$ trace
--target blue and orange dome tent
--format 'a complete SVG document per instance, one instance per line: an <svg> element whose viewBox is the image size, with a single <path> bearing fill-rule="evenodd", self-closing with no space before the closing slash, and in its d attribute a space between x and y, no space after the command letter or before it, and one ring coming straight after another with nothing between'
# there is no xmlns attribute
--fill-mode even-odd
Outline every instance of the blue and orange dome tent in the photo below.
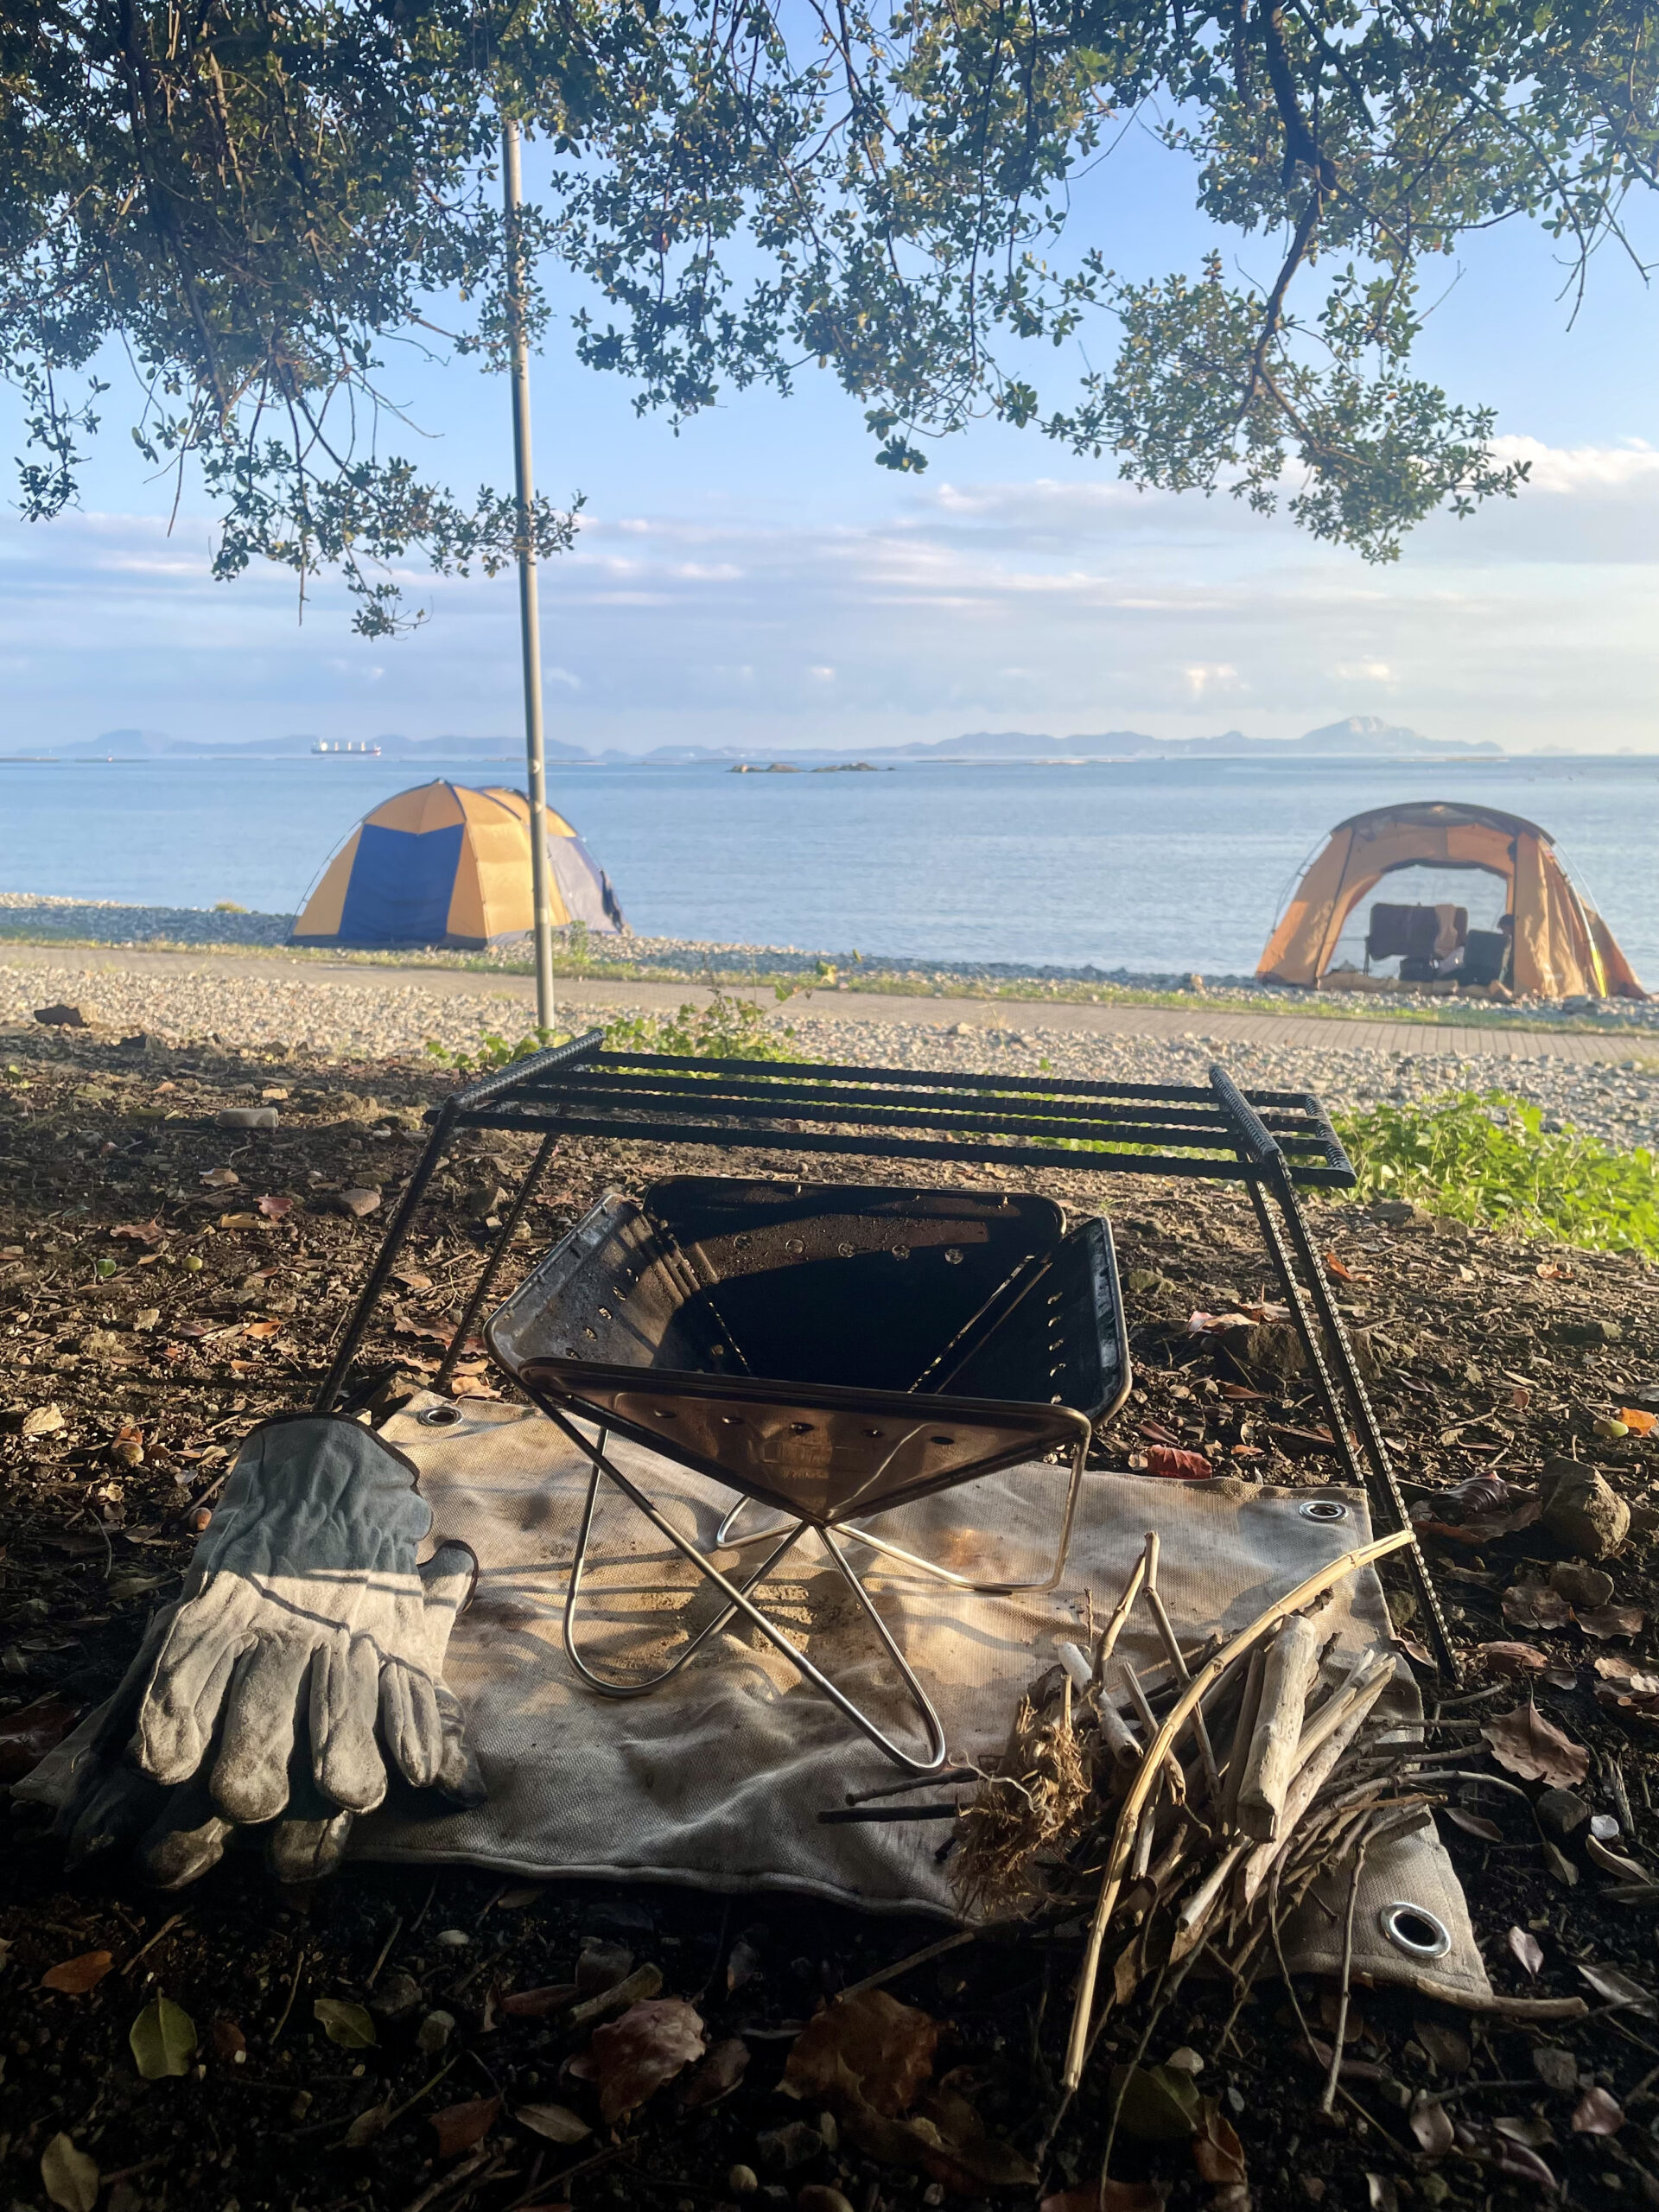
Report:
<svg viewBox="0 0 1659 2212"><path fill-rule="evenodd" d="M289 943L363 950L416 946L483 950L530 934L533 925L528 802L523 793L498 787L474 789L439 779L397 794L369 812L331 858L296 917ZM594 931L615 933L627 929L612 886L567 820L550 808L543 810L555 926L580 922Z"/></svg>

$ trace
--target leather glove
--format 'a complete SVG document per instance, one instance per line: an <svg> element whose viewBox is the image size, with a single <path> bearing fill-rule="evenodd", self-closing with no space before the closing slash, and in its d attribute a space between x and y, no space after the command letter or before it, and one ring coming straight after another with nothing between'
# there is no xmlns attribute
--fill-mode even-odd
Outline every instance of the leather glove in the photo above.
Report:
<svg viewBox="0 0 1659 2212"><path fill-rule="evenodd" d="M416 1490L414 1464L356 1421L304 1414L264 1424L247 1439L192 1561L180 1600L159 1614L81 1760L59 1824L76 1857L145 1827L139 1857L162 1886L182 1886L218 1860L234 1827L279 1821L270 1841L278 1873L308 1879L338 1862L353 1816L379 1805L388 1787L388 1762L412 1784L475 1802L484 1793L457 1702L441 1675L450 1631L475 1580L476 1561L467 1547L448 1542L423 1567L415 1560L433 1516Z"/></svg>

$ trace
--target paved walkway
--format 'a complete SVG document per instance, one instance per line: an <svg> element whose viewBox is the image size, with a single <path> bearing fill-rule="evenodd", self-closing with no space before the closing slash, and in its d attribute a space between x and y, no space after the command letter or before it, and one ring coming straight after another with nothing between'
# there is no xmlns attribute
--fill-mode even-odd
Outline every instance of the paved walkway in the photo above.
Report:
<svg viewBox="0 0 1659 2212"><path fill-rule="evenodd" d="M1432 1026L1383 1020L1212 1009L1200 998L1180 1008L1077 1003L1041 999L995 1001L820 991L791 1002L817 1018L1058 1031L1140 1037L1203 1037L1221 1043L1245 1041L1313 1049L1370 1048L1427 1055L1530 1058L1549 1056L1576 1065L1659 1057L1659 1031L1623 1029L1608 1034L1463 1025ZM0 943L0 967L48 969L85 975L92 1000L99 974L323 982L368 988L388 984L428 990L435 996L483 996L530 1004L534 983L525 976L408 964L365 966L271 954L240 956ZM586 982L560 979L557 999L566 1018L582 1008L626 1005L655 1012L709 998L701 986L652 981Z"/></svg>

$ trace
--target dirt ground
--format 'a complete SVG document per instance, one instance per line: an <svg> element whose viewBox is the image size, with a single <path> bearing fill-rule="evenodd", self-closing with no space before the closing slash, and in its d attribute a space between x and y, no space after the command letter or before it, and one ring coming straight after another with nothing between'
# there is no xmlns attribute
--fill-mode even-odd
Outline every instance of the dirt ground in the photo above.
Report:
<svg viewBox="0 0 1659 2212"><path fill-rule="evenodd" d="M932 2073L1041 2176L1003 2190L921 2151L879 2157L835 2125L832 2100L790 2100L777 2087L798 2031L823 1999L938 1942L938 1923L866 1919L817 1904L355 1866L313 1890L279 1891L251 1847L178 1896L157 1896L115 1858L69 1870L40 1809L14 1800L1 1886L0 2148L10 2204L302 2212L768 2204L813 2212L1055 2200L1068 2212L1095 2204L1109 2065L1134 2046L1135 2021L1108 2032L1083 2093L1058 2121L1057 2069L1081 1947L1077 1924L963 1945L893 1979L889 1993L939 2024ZM122 1674L153 1607L170 1597L242 1433L263 1415L306 1403L419 1144L420 1116L452 1080L441 1071L30 1034L0 1040L0 1770L12 1782ZM1497 2120L1577 2206L1659 2202L1659 2022L1653 1898L1617 1902L1580 1828L1548 1864L1526 1797L1459 1783L1440 1822L1499 1992L1589 1999L1588 2018L1541 2028L1369 1993L1356 2003L1344 2104L1319 2116L1319 2072L1277 1984L1261 1983L1224 2043L1216 1995L1194 1981L1159 2026L1151 2057L1188 2046L1242 2139L1246 2183L1202 2177L1187 2141L1117 2140L1109 2212L1142 2208L1510 2206L1551 2192L1490 2149ZM1610 1569L1617 1602L1645 1616L1635 1634L1505 1618L1503 1593L1572 1555L1539 1524L1490 1540L1428 1539L1471 1691L1499 1681L1479 1644L1525 1642L1548 1667L1529 1677L1539 1710L1592 1755L1580 1797L1622 1822L1612 1848L1642 1862L1659 1849L1653 1798L1659 1723L1606 1700L1597 1658L1658 1666L1652 1635L1659 1440L1596 1429L1659 1381L1659 1276L1636 1263L1319 1205L1309 1211L1377 1376L1374 1393L1414 1500L1485 1470L1529 1485L1552 1456L1591 1463L1637 1511ZM1099 1445L1097 1465L1123 1467L1172 1441L1265 1482L1329 1481L1336 1471L1305 1384L1244 1372L1186 1321L1273 1295L1248 1202L1228 1189L1122 1179L1105 1186L1131 1308L1135 1391ZM611 2126L570 2067L594 2028L510 2003L515 1994L574 1981L651 1966L721 2050ZM455 1147L364 1363L397 1360L409 1382L429 1376L476 1270L519 1141L482 1136ZM537 1254L602 1192L711 1161L582 1142L561 1155L522 1250ZM141 2079L128 2034L158 1995L190 2016L199 2045L180 2075ZM1420 2090L1486 2131L1483 2154L1423 2155L1405 2117ZM314 2007L370 2005L374 2043L330 2040ZM1021 1179L1080 1207L1101 1203L1101 1185L1062 1172ZM43 1974L101 1952L110 1965L79 1993L41 1986ZM276 1104L276 1131L217 1127L221 1109ZM1526 1701L1522 1685L1459 1711L1473 1722ZM502 1388L473 1357L461 1389ZM1516 1956L1516 1929L1542 1953L1535 1976ZM1473 1726L1449 1737L1490 1766ZM1609 2003L1606 1968L1639 1986Z"/></svg>

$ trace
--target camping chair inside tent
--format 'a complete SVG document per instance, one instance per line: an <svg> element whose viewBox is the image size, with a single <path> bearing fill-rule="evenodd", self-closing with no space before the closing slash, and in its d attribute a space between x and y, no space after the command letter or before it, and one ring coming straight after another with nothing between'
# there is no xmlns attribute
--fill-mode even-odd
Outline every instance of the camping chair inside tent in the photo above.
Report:
<svg viewBox="0 0 1659 2212"><path fill-rule="evenodd" d="M849 1539L958 1587L1004 1594L1052 1590L1063 1573L1093 1424L1117 1408L1129 1385L1129 1363L1110 1234L1099 1217L1069 1228L1060 1205L1030 1195L681 1176L651 1186L639 1202L608 1198L543 1260L486 1327L493 1357L589 1458L591 1473L567 1592L564 1641L573 1665L603 1695L638 1697L670 1678L741 1611L883 1752L918 1773L933 1770L946 1755L939 1721L842 1548ZM601 1481L611 1482L724 1595L724 1605L658 1673L621 1680L601 1675L582 1654L576 1622ZM1058 1453L1071 1463L1052 1566L1039 1580L974 1580L926 1561L869 1530L868 1520L976 1477ZM750 1595L809 1531L817 1537L884 1644L927 1737L922 1759L906 1752L772 1624ZM713 1548L766 1546L759 1567L730 1582L606 1452L613 1432L734 1492ZM747 1505L770 1509L769 1524L743 1537L732 1532ZM595 1427L591 1445L572 1424Z"/></svg>
<svg viewBox="0 0 1659 2212"><path fill-rule="evenodd" d="M1399 957L1401 979L1407 981L1427 981L1441 969L1448 957L1464 947L1468 936L1468 910L1448 904L1405 906L1376 902L1370 911L1365 943L1366 972L1373 962Z"/></svg>

